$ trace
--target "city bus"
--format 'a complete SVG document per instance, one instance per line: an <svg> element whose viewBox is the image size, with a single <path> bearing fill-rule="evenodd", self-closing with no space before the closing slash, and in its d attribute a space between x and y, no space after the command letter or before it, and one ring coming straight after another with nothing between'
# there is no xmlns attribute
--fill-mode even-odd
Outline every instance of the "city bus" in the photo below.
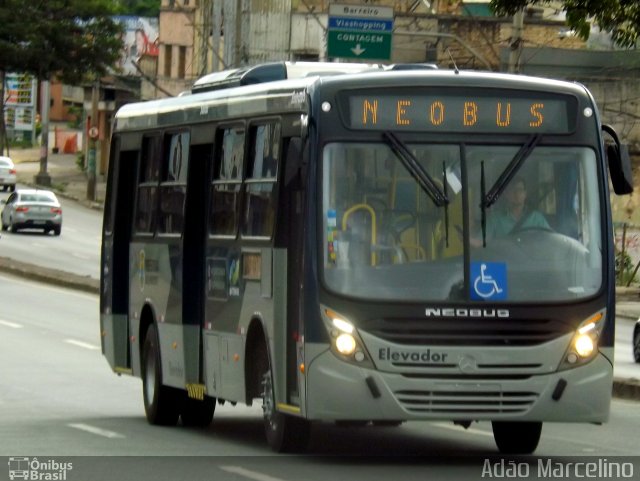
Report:
<svg viewBox="0 0 640 481"><path fill-rule="evenodd" d="M609 195L632 192L629 154L612 128L602 124L592 94L580 84L524 76L400 66L278 62L211 74L195 82L192 90L178 97L124 105L114 117L102 240L100 316L103 353L114 372L140 377L147 420L156 425L208 426L218 403L261 404L268 445L278 452L305 450L313 423L364 424L393 427L407 421L446 420L465 427L476 421L489 421L500 453L531 453L537 448L544 422L602 423L608 419L612 389L614 344L614 247Z"/></svg>

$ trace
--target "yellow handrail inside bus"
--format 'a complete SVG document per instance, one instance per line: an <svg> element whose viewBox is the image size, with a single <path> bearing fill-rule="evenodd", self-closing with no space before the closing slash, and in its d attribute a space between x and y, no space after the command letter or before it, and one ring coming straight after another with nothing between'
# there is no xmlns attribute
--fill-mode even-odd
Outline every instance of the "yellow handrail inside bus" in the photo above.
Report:
<svg viewBox="0 0 640 481"><path fill-rule="evenodd" d="M370 205L363 203L357 204L351 207L344 213L342 221L342 230L346 232L347 226L347 222L350 215L359 210L366 210L370 214L372 222L371 233L371 244L372 248L371 257L371 265L375 266L377 262L376 255L373 249L376 244L377 235L376 220L376 214L374 210Z"/></svg>

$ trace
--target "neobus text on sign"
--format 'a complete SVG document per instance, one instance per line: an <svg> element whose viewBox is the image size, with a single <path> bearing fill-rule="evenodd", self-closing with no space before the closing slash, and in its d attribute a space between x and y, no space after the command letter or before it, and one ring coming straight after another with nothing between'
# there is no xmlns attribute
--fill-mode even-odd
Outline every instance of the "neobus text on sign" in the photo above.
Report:
<svg viewBox="0 0 640 481"><path fill-rule="evenodd" d="M509 131L513 133L542 132L567 133L571 131L567 106L567 102L561 99L532 99L516 98L423 96L353 96L350 100L350 127L360 129L405 129L422 131L483 132Z"/></svg>

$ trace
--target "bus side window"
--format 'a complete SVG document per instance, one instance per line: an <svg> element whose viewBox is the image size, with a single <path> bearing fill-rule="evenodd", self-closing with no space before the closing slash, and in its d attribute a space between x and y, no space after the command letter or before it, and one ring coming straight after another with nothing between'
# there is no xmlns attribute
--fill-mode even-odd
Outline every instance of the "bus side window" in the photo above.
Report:
<svg viewBox="0 0 640 481"><path fill-rule="evenodd" d="M280 150L280 123L273 122L262 125L253 126L251 130L247 178L245 182L245 210L243 218L243 228L242 232L244 236L263 237L272 237L275 220L275 198L277 175L277 169Z"/></svg>
<svg viewBox="0 0 640 481"><path fill-rule="evenodd" d="M217 146L214 161L214 174L212 182L212 189L209 227L211 235L220 236L236 236L239 220L239 211L240 191L242 180L242 171L244 159L244 147L245 131L243 125L222 129L217 136Z"/></svg>
<svg viewBox="0 0 640 481"><path fill-rule="evenodd" d="M140 164L135 215L135 229L136 233L153 233L155 230L155 221L159 179L160 175L160 145L161 137L157 136L143 137L143 146L141 151Z"/></svg>
<svg viewBox="0 0 640 481"><path fill-rule="evenodd" d="M161 233L181 234L184 226L184 213L189 155L190 134L186 132L169 135L165 140L165 156L160 187L160 220L158 228Z"/></svg>

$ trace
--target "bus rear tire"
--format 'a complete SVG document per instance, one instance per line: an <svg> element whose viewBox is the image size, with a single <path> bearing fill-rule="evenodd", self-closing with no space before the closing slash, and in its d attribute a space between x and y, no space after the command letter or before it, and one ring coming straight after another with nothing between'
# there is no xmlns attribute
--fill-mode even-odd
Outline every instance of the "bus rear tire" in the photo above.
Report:
<svg viewBox="0 0 640 481"><path fill-rule="evenodd" d="M540 439L542 427L542 422L522 422L500 421L493 421L492 425L495 443L502 454L530 454L534 452L538 445Z"/></svg>
<svg viewBox="0 0 640 481"><path fill-rule="evenodd" d="M152 324L147 330L142 353L142 376L144 405L147 421L154 425L173 426L177 424L179 413L180 390L162 385L163 378L157 328Z"/></svg>
<svg viewBox="0 0 640 481"><path fill-rule="evenodd" d="M186 397L183 401L181 412L181 418L183 426L192 427L206 427L210 425L212 421L215 409L215 398L206 396L203 400L194 399Z"/></svg>
<svg viewBox="0 0 640 481"><path fill-rule="evenodd" d="M310 434L310 423L305 419L284 414L276 410L271 371L269 368L264 375L263 380L263 409L265 432L268 445L276 452L288 453L306 451L309 442Z"/></svg>

